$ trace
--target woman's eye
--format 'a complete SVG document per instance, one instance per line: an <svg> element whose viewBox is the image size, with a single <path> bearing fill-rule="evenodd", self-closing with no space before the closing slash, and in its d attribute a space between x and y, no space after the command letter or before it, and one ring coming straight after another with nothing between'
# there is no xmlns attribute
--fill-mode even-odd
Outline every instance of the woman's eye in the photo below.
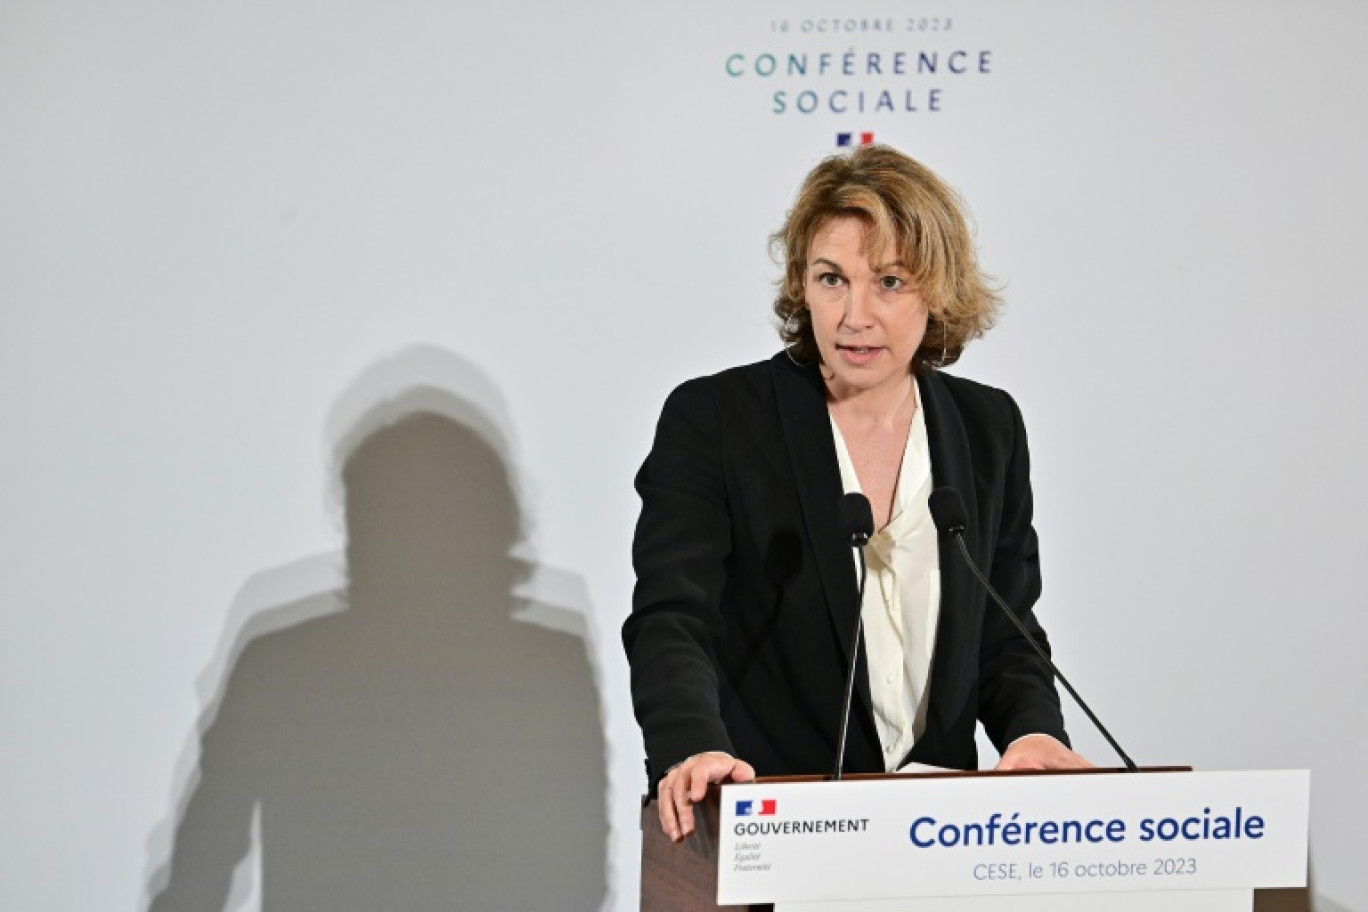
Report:
<svg viewBox="0 0 1368 912"><path fill-rule="evenodd" d="M884 290L893 291L902 289L906 284L903 279L896 276L887 275L881 277L879 281L881 286Z"/></svg>
<svg viewBox="0 0 1368 912"><path fill-rule="evenodd" d="M842 277L838 274L830 272L826 272L818 276L818 283L823 286L832 288L837 287L842 283Z"/></svg>

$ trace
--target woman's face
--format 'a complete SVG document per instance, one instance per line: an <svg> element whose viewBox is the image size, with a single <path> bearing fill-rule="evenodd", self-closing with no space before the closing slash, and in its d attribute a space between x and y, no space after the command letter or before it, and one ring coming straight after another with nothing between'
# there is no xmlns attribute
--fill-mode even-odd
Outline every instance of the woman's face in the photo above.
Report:
<svg viewBox="0 0 1368 912"><path fill-rule="evenodd" d="M806 300L829 391L837 400L868 392L898 394L906 390L911 362L921 343L927 325L928 307L912 284L911 274L892 248L881 251L866 250L867 227L861 218L837 217L827 222L815 233L808 252L804 285Z"/></svg>

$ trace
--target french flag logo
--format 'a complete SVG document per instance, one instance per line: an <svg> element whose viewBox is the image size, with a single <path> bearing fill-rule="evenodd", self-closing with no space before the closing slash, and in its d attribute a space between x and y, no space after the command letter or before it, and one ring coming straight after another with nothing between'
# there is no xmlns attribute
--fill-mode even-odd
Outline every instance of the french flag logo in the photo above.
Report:
<svg viewBox="0 0 1368 912"><path fill-rule="evenodd" d="M772 816L776 814L777 806L777 801L773 799L764 799L759 801L743 800L736 802L736 816Z"/></svg>
<svg viewBox="0 0 1368 912"><path fill-rule="evenodd" d="M838 132L836 135L836 146L842 148L847 148L872 144L874 141L874 132L860 132L856 133L848 132Z"/></svg>

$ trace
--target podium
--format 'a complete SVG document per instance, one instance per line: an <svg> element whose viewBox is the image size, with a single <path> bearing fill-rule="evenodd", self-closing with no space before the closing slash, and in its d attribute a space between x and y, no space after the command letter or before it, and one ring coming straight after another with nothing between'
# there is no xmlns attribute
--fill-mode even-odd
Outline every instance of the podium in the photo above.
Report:
<svg viewBox="0 0 1368 912"><path fill-rule="evenodd" d="M917 910L921 912L1073 912L1248 912L1254 889L1305 886L1309 774L1305 771L1195 773L1183 767L1124 771L859 775L835 783L819 777L777 778L713 788L696 810L696 833L677 845L661 832L654 802L642 802L642 909L646 912L693 912L697 910Z"/></svg>

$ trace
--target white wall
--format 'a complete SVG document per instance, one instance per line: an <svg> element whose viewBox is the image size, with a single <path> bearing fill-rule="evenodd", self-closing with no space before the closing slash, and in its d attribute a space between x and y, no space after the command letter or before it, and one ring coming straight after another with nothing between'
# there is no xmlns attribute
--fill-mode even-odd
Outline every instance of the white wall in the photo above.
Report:
<svg viewBox="0 0 1368 912"><path fill-rule="evenodd" d="M173 847L206 720L233 667L235 644L265 608L336 591L346 536L334 458L364 412L428 389L463 398L493 431L518 494L536 599L580 614L600 703L609 787L605 909L634 908L640 753L617 635L630 598L628 548L636 504L630 485L665 393L683 378L771 353L766 244L803 172L832 148L837 129L867 130L930 163L965 193L977 217L985 262L1008 286L1004 322L967 357L960 372L1013 390L1031 428L1047 592L1040 610L1067 670L1139 761L1216 768L1309 767L1313 772L1312 878L1321 909L1368 909L1359 827L1368 805L1354 762L1366 752L1358 642L1368 630L1358 596L1366 486L1360 481L1368 310L1357 256L1368 189L1368 65L1359 48L1368 12L1355 3L940 4L948 32L805 34L802 23L851 10L817 2L663 5L512 3L87 4L12 0L0 7L0 321L0 718L7 818L0 841L0 905L7 909L144 908ZM728 54L989 50L991 73L929 79L728 77ZM940 112L771 114L772 91L882 89L940 90ZM228 905L259 905L270 847L258 847ZM1077 741L1103 763L1107 749L1076 720ZM907 25L904 4L859 11Z"/></svg>

